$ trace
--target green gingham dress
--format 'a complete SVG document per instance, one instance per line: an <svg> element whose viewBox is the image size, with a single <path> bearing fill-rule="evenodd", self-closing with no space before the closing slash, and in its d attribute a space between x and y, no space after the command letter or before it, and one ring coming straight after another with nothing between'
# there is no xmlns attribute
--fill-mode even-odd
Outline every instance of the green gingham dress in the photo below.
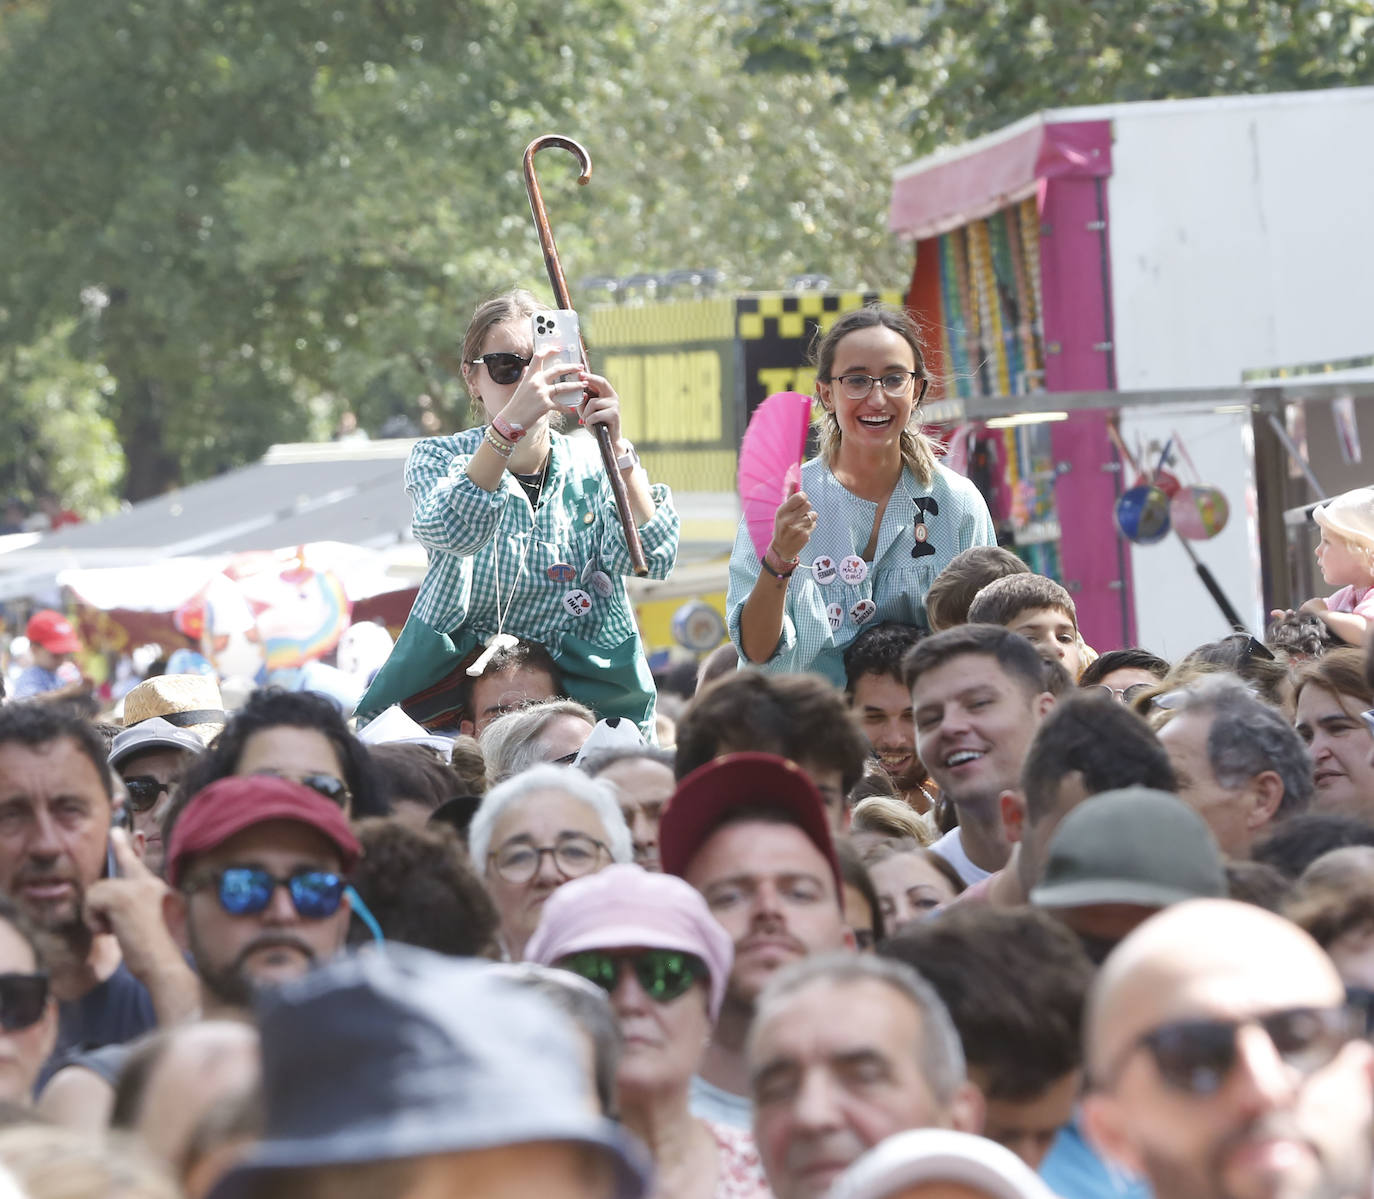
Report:
<svg viewBox="0 0 1374 1199"><path fill-rule="evenodd" d="M487 492L468 479L465 469L482 441L484 430L478 427L455 435L422 440L413 447L405 467L405 484L414 506L412 533L428 551L429 565L401 638L357 708L363 721L435 684L497 631L543 644L560 664L567 693L604 716L630 717L651 737L656 695L623 579L633 570L612 494L594 440L587 434L551 434L551 452L538 506L533 510L523 489L508 471L495 491ZM676 560L681 522L666 485L653 485L654 515L639 530L651 578L665 580Z"/></svg>

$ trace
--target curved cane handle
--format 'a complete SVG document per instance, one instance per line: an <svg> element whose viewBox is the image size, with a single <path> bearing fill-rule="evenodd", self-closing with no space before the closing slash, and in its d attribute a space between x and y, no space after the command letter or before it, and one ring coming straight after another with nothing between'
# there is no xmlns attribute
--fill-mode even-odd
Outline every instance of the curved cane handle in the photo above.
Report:
<svg viewBox="0 0 1374 1199"><path fill-rule="evenodd" d="M533 218L558 308L565 309L573 308L551 229L535 169L534 157L541 149L557 147L567 150L578 159L580 174L577 181L579 185L587 185L592 173L591 159L586 149L574 139L558 134L546 134L533 139L526 148L523 159L524 176Z"/></svg>

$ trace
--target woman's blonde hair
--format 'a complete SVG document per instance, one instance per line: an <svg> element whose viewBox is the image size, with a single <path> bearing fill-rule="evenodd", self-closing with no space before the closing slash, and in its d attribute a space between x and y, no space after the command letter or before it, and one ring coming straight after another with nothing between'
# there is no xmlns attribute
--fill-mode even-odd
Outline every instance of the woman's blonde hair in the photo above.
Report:
<svg viewBox="0 0 1374 1199"><path fill-rule="evenodd" d="M878 303L873 303L843 315L823 334L818 330L812 344L811 359L819 382L832 383L831 370L839 342L850 333L863 329L880 327L889 329L903 338L912 349L919 393L908 426L901 432L899 445L903 462L922 486L929 486L935 476L936 464L935 446L922 430L919 417L925 390L931 377L927 371L919 328L906 310ZM838 455L842 438L838 420L833 410L825 409L819 428L819 452L826 465L833 465Z"/></svg>

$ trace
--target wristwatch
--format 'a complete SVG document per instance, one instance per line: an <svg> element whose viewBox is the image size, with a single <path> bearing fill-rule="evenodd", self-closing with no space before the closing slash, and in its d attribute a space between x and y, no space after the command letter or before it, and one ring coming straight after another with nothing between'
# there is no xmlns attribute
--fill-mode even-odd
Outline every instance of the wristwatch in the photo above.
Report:
<svg viewBox="0 0 1374 1199"><path fill-rule="evenodd" d="M632 442L625 440L623 444L627 448L616 458L616 466L622 472L633 469L641 464L640 458Z"/></svg>

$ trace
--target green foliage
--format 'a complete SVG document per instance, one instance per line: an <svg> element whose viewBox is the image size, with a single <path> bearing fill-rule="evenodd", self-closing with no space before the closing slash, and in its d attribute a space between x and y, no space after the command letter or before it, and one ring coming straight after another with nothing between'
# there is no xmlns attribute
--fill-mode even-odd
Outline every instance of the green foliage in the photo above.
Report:
<svg viewBox="0 0 1374 1199"><path fill-rule="evenodd" d="M975 136L1042 109L1081 104L1312 89L1374 82L1374 1L1361 0L991 0L975 4L960 0L852 0L835 6L823 0L767 0L758 21L740 35L750 68L760 73L795 70L806 64L829 66L857 95L891 82L917 91L905 117L918 152L928 152L954 139Z"/></svg>
<svg viewBox="0 0 1374 1199"><path fill-rule="evenodd" d="M32 510L45 489L62 498L65 504L90 517L109 510L122 471L123 457L112 424L103 413L115 385L103 367L74 359L68 349L70 326L56 328L29 346L12 348L0 365L0 393L7 436L0 438L0 494L20 499Z"/></svg>
<svg viewBox="0 0 1374 1199"><path fill-rule="evenodd" d="M584 141L594 158L592 183L576 188L571 156L551 151L539 157L540 178L575 299L581 277L723 267L729 288L775 288L797 273L824 273L841 285L900 286L907 263L885 228L892 169L922 151L1055 104L1366 81L1371 1L993 0L981 5L893 0L753 0L727 12L682 0L154 0L9 0L0 18L0 363L0 440L48 482L107 503L122 465L124 494L135 499L253 458L274 441L326 436L345 407L373 431L398 412L416 416L423 395L450 428L465 416L456 350L466 317L484 294L522 282L548 293L520 173L521 153L532 136L556 130ZM70 383L77 416L93 425L80 485L58 465L19 403L14 364L27 355Z"/></svg>

